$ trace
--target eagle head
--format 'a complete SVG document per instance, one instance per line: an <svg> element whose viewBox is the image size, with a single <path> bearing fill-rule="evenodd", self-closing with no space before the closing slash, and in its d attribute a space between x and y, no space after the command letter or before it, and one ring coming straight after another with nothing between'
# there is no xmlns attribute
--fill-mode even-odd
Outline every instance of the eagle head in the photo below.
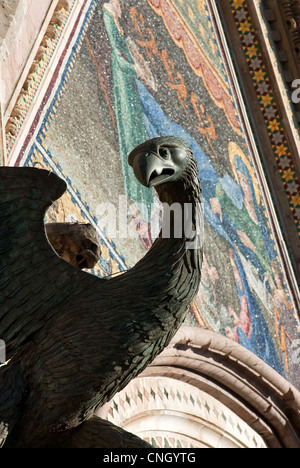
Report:
<svg viewBox="0 0 300 468"><path fill-rule="evenodd" d="M129 154L128 161L132 167L136 177L141 184L147 187L154 187L165 183L174 182L179 179L185 170L191 155L191 150L185 141L179 138L171 136L164 136L148 140L138 146Z"/></svg>

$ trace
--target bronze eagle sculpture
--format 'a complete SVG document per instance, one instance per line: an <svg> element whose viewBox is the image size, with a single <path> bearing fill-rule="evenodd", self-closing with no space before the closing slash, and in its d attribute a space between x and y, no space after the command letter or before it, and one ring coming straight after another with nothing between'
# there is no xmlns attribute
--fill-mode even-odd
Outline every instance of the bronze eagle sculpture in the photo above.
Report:
<svg viewBox="0 0 300 468"><path fill-rule="evenodd" d="M4 448L45 447L146 447L145 442L108 422L94 416L95 410L107 402L147 367L169 343L181 325L199 288L202 258L202 226L197 207L201 206L201 190L196 161L190 149L183 140L173 137L159 137L145 142L130 152L129 162L139 182L149 188L154 187L162 203L183 207L187 205L192 210L181 210L182 221L190 227L177 234L171 209L163 219L161 232L146 255L132 268L120 275L109 279L100 278L74 267L59 257L48 241L44 223L45 213L49 206L65 192L67 184L52 172L34 168L0 167L0 338L5 341L8 361L0 367L0 443ZM163 226L168 223L168 235L163 235Z"/></svg>

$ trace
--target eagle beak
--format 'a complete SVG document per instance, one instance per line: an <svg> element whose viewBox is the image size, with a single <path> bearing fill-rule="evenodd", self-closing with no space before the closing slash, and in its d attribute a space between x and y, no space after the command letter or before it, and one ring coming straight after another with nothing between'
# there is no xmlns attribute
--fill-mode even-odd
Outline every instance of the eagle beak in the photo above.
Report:
<svg viewBox="0 0 300 468"><path fill-rule="evenodd" d="M140 153L135 155L129 162L133 169L136 177L143 186L149 187L153 187L167 182L171 180L175 173L175 170L172 164L171 160L167 161L163 160L159 155L153 152L148 153Z"/></svg>

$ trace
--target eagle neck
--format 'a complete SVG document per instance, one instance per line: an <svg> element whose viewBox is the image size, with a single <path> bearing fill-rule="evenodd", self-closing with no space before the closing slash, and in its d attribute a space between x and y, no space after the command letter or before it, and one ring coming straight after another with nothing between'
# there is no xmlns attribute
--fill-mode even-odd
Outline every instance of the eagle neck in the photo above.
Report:
<svg viewBox="0 0 300 468"><path fill-rule="evenodd" d="M141 278L145 278L143 285L143 293L152 304L156 303L162 315L164 311L170 315L170 304L172 304L172 312L176 315L184 310L196 293L200 282L200 273L202 260L203 228L203 218L201 200L201 190L196 163L192 157L191 161L184 173L178 181L156 187L157 192L164 209L162 225L160 234L147 254L133 269Z"/></svg>

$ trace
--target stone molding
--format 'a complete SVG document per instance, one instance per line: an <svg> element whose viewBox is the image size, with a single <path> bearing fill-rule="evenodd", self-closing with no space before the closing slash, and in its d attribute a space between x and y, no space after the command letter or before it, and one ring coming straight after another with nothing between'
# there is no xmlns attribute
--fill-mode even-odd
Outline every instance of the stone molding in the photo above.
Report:
<svg viewBox="0 0 300 468"><path fill-rule="evenodd" d="M2 104L2 124L5 128L4 135L2 135L2 163L8 163L10 155L17 140L20 139L21 132L24 128L29 116L34 114L33 106L42 90L44 86L45 80L53 68L55 57L59 53L58 46L64 38L73 10L81 6L82 0L78 4L73 0L56 0L51 2L46 16L40 31L36 31L36 40L31 52L28 57L24 70L20 70L17 84L9 102Z"/></svg>
<svg viewBox="0 0 300 468"><path fill-rule="evenodd" d="M144 375L169 374L170 368L173 376L195 384L226 404L258 433L263 437L269 447L300 448L300 393L293 386L255 355L237 343L223 336L206 329L182 327L179 331L170 345L153 363L146 371Z"/></svg>
<svg viewBox="0 0 300 468"><path fill-rule="evenodd" d="M300 6L298 0L265 0L262 4L266 17L272 31L273 39L277 49L278 57L284 68L284 73L287 83L290 83L292 80L300 77Z"/></svg>
<svg viewBox="0 0 300 468"><path fill-rule="evenodd" d="M300 392L255 355L239 344L223 336L204 328L182 327L169 345L139 377L129 384L139 386L139 379L148 379L154 389L156 382L165 379L172 379L174 391L176 393L177 384L188 384L195 390L199 389L199 396L205 394L219 402L252 429L264 442L268 448L300 448ZM136 416L129 412L122 420L113 413L119 404L126 404L126 387L119 403L114 399L98 411L98 416L110 418L112 422L121 423L131 430L135 426L129 425ZM151 414L151 407L147 401L147 414ZM154 398L152 407L155 411Z"/></svg>

